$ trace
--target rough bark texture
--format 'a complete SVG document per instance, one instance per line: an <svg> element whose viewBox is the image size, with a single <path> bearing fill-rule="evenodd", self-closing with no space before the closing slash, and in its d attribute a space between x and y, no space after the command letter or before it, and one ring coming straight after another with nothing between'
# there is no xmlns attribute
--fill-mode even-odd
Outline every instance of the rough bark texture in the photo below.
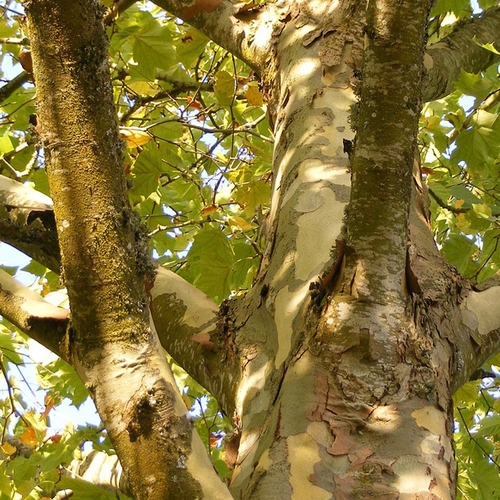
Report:
<svg viewBox="0 0 500 500"><path fill-rule="evenodd" d="M63 271L71 307L71 327L67 333L65 356L77 370L92 395L126 472L136 499L223 498L230 496L220 481L219 492L211 493L201 484L203 476L216 478L206 455L200 455L201 442L192 427L150 321L149 305L145 288L153 279L153 270L140 222L128 204L120 140L110 81L106 39L102 19L104 13L100 4L94 0L66 1L43 0L26 2L41 124L41 137L47 159L47 172L54 205Z"/></svg>
<svg viewBox="0 0 500 500"><path fill-rule="evenodd" d="M494 60L489 52L461 41L483 33L485 41L496 41L499 10L459 28L445 43L428 50L424 72L425 29L429 0L360 0L275 2L244 15L228 2L184 2L164 0L157 3L193 24L258 69L269 86L269 105L275 124L274 181L266 251L255 286L245 297L226 303L217 314L214 303L180 279L162 271L153 292L153 316L164 347L221 401L222 407L233 416L241 439L230 489L236 499L408 499L454 498L455 474L452 444L451 395L487 357L500 349L500 314L494 306L500 296L500 286L494 281L475 291L445 263L436 250L428 225L426 192L421 182L415 148L421 97L434 98L448 92L459 65L470 71L485 68ZM96 3L40 0L28 2L39 107L63 264L72 310L72 328L63 352L87 382L113 440L137 498L229 498L227 488L215 478L184 416L150 326L144 290L144 260L137 260L137 226L125 200L120 150L105 58L106 47ZM23 326L23 306L30 313L27 295L1 280L0 306ZM19 212L20 226L33 230L18 202L11 204L4 198L0 235ZM215 343L213 351L204 350L196 335ZM34 253L25 232L17 244ZM54 231L42 224L44 239ZM39 259L51 256L47 245Z"/></svg>

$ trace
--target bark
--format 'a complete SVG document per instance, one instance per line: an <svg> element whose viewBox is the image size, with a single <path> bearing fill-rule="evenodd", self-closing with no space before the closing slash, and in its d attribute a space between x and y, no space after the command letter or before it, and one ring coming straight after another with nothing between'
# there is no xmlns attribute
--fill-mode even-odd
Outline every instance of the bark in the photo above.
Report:
<svg viewBox="0 0 500 500"><path fill-rule="evenodd" d="M4 176L0 176L0 236L1 240L12 245L58 274L60 270L60 256L58 240L55 230L55 222L51 198L25 186Z"/></svg>
<svg viewBox="0 0 500 500"><path fill-rule="evenodd" d="M416 132L421 100L450 92L455 66L461 64L469 71L483 69L494 60L475 44L460 42L482 32L491 43L498 10L458 29L446 42L429 50L424 74L425 27L430 1L388 0L277 3L243 14L228 2L162 2L157 3L194 25L262 72L275 124L274 182L266 250L255 286L245 297L227 303L218 313L213 303L181 280L162 271L152 292L154 323L160 327L163 346L223 403L225 410L234 414L241 441L230 487L234 499L346 498L453 498L455 481L452 441L451 395L487 357L500 349L500 315L493 305L500 295L500 286L496 282L474 289L443 261L436 249L428 225L426 195L415 159ZM216 482L208 464L198 470L199 441L191 441L191 431L149 324L144 289L144 259L138 266L134 224L126 202L115 118L97 24L88 27L95 4L78 2L87 15L75 15L75 2L28 1L38 98L64 271L72 309L72 325L64 353L87 381L137 498L229 498L224 485ZM159 490L147 491L153 475ZM12 210L7 209L1 217L11 222ZM16 302L12 317L25 306ZM183 492L172 477L181 478ZM70 41L63 33L75 33Z"/></svg>
<svg viewBox="0 0 500 500"><path fill-rule="evenodd" d="M128 477L135 499L193 498L198 497L221 499L230 497L222 482L217 478L190 421L150 322L149 306L145 288L153 279L153 270L138 217L132 212L128 204L122 154L109 74L102 8L95 0L68 1L39 0L25 3L29 25L37 93L37 102L41 123L41 137L47 160L47 173L53 200L62 264L71 310L71 328L67 331L65 357L70 360L90 391Z"/></svg>
<svg viewBox="0 0 500 500"><path fill-rule="evenodd" d="M67 361L65 357L66 349L64 345L68 323L69 312L53 305L46 301L37 293L22 285L4 271L0 269L0 303L2 315L14 325L53 352Z"/></svg>
<svg viewBox="0 0 500 500"><path fill-rule="evenodd" d="M272 56L269 52L270 41L280 23L277 15L279 11L273 3L259 6L255 5L253 9L247 9L244 4L234 4L228 0L197 0L193 2L187 2L183 0L157 0L153 2L173 15L187 22L199 30L212 40L247 63L250 67L259 70L271 61Z"/></svg>

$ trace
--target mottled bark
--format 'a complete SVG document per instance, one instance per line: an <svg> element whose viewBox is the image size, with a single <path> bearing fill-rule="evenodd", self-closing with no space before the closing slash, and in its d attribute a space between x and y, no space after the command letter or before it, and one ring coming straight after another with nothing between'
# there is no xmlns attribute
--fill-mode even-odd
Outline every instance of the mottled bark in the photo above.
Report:
<svg viewBox="0 0 500 500"><path fill-rule="evenodd" d="M259 285L262 297L251 293L244 307L235 307L240 351L247 356L238 402L242 428L238 466L231 484L235 498L366 498L375 494L388 498L413 498L417 495L451 498L455 480L451 429L450 344L435 331L416 324L406 283L408 225L422 74L428 2L370 2L366 5L345 1L336 8L330 4L300 4L300 15L286 23L277 46L279 85L276 126L275 177L270 239ZM352 121L356 126L355 146L347 118L358 88L360 103ZM351 157L353 190L349 191L348 153ZM346 218L342 213L350 197ZM361 73L356 88L354 75Z"/></svg>

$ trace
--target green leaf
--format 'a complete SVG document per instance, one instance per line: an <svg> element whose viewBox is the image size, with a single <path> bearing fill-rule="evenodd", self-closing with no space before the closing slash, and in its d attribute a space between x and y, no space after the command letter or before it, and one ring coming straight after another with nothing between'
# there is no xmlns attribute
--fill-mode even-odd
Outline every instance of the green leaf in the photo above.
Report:
<svg viewBox="0 0 500 500"><path fill-rule="evenodd" d="M431 12L431 16L435 16L439 14L445 14L451 12L458 14L466 12L470 12L470 4L469 0L437 0L433 5Z"/></svg>
<svg viewBox="0 0 500 500"><path fill-rule="evenodd" d="M453 186L449 189L449 193L453 196L458 200L463 200L469 204L469 206L474 204L478 204L482 201L462 184L457 185Z"/></svg>
<svg viewBox="0 0 500 500"><path fill-rule="evenodd" d="M226 71L219 71L216 76L216 82L214 88L215 94L221 106L228 106L232 104L234 98L235 90L235 80L233 76Z"/></svg>
<svg viewBox="0 0 500 500"><path fill-rule="evenodd" d="M4 325L0 325L0 351L3 355L7 361L14 363L17 365L23 365L23 359L18 352L23 345L24 348L25 343L21 341L20 337L8 329Z"/></svg>
<svg viewBox="0 0 500 500"><path fill-rule="evenodd" d="M468 73L462 70L461 71L460 76L456 82L455 80L455 88L464 94L473 96L482 101L494 88L494 82L488 78L486 78L480 74L476 74Z"/></svg>
<svg viewBox="0 0 500 500"><path fill-rule="evenodd" d="M470 168L479 173L484 165L491 158L496 158L500 150L500 122L497 115L479 109L473 121L474 126L465 131L458 136L456 141L457 147L452 155L452 160L458 162L464 160Z"/></svg>
<svg viewBox="0 0 500 500"><path fill-rule="evenodd" d="M57 397L70 399L73 405L77 407L81 405L88 397L88 392L80 378L72 368L65 362L61 358L46 365L37 365L37 378L40 388L49 390Z"/></svg>
<svg viewBox="0 0 500 500"><path fill-rule="evenodd" d="M500 433L500 415L495 414L487 417L483 418L480 423L479 429L476 435L478 436L499 435Z"/></svg>
<svg viewBox="0 0 500 500"><path fill-rule="evenodd" d="M213 225L206 225L194 238L193 244L187 259L195 285L214 299L220 301L224 300L230 293L229 276L234 260L234 254L227 237L219 228Z"/></svg>
<svg viewBox="0 0 500 500"><path fill-rule="evenodd" d="M480 45L487 50L497 55L500 55L500 52L497 50L496 49L493 44L489 43L484 44Z"/></svg>
<svg viewBox="0 0 500 500"><path fill-rule="evenodd" d="M442 250L445 255L451 264L455 266L460 274L465 274L471 257L477 249L473 242L461 234L450 234L446 241L444 242Z"/></svg>
<svg viewBox="0 0 500 500"><path fill-rule="evenodd" d="M153 79L156 77L157 69L168 69L174 65L176 61L176 49L173 43L172 32L168 26L162 26L158 20L154 19L147 24L134 34L135 42L133 52L134 59L140 71L146 78Z"/></svg>
<svg viewBox="0 0 500 500"><path fill-rule="evenodd" d="M197 60L203 52L207 44L208 40L200 31L188 26L185 26L179 37L176 44L177 50L178 60L187 68L191 67Z"/></svg>

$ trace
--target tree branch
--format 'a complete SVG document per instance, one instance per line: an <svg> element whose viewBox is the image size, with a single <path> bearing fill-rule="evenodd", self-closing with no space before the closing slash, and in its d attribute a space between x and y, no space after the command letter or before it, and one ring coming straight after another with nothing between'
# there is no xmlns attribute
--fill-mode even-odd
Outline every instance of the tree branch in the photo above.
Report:
<svg viewBox="0 0 500 500"><path fill-rule="evenodd" d="M263 6L257 6L250 10L245 10L241 3L238 7L227 0L204 1L200 0L193 1L179 0L153 0L155 4L173 15L182 19L197 29L216 43L241 59L254 69L259 72L269 61L272 56L271 41L275 27L272 21L276 19L276 14L270 11L276 9L273 3Z"/></svg>
<svg viewBox="0 0 500 500"><path fill-rule="evenodd" d="M64 345L68 325L69 311L53 305L45 300L35 292L19 283L7 273L0 269L0 313L15 326L65 360L69 360Z"/></svg>
<svg viewBox="0 0 500 500"><path fill-rule="evenodd" d="M472 288L469 281L459 276L456 270L449 265L437 248L429 226L427 192L415 171L414 176L415 182L410 210L408 257L406 277L408 291L411 292L410 300L414 302L414 311L423 308L428 326L436 335L447 341L447 348L452 350L450 358L455 365L453 371L453 379L449 381L453 393L460 388L491 356L500 350L500 309L496 306L500 300L500 274Z"/></svg>
<svg viewBox="0 0 500 500"><path fill-rule="evenodd" d="M472 368L475 366L476 370L484 364L489 358L500 351L500 309L497 307L500 300L500 277L497 276L482 283L479 290L471 290L468 295L462 307L462 320L464 325L468 329L473 340L473 363L468 363ZM458 372L459 379L456 383L456 388L469 379L470 376L475 370L473 369L467 372L467 376L463 381Z"/></svg>
<svg viewBox="0 0 500 500"><path fill-rule="evenodd" d="M211 392L227 415L232 415L235 408L235 380L239 377L240 365L231 348L232 343L222 324L222 320L218 314L218 307L210 298L179 276L163 268L159 268L155 284L152 290L153 304L153 319L161 344L180 366Z"/></svg>
<svg viewBox="0 0 500 500"><path fill-rule="evenodd" d="M423 89L423 95L425 102L441 98L452 92L454 88L453 84L458 78L462 70L472 74L486 69L494 63L499 60L500 56L482 47L483 44L492 43L500 50L500 7L488 11L481 15L461 24L448 36L439 42L429 47L426 53L425 60L426 72Z"/></svg>
<svg viewBox="0 0 500 500"><path fill-rule="evenodd" d="M9 97L25 83L29 81L31 77L27 71L23 71L18 75L11 80L2 87L0 89L0 102L2 102Z"/></svg>
<svg viewBox="0 0 500 500"><path fill-rule="evenodd" d="M0 240L8 243L31 257L56 273L60 272L60 254L53 211L52 200L47 196L16 181L0 175Z"/></svg>
<svg viewBox="0 0 500 500"><path fill-rule="evenodd" d="M162 346L174 359L177 363L213 394L227 415L231 415L234 409L234 378L239 372L239 365L234 357L228 355L230 349L223 328L219 327L218 307L214 302L192 285L176 274L160 267L151 293L153 298L153 320ZM60 255L51 198L16 181L0 175L0 240L5 241L55 272L60 273ZM53 341L48 338L44 340L44 330L38 332L35 318L28 318L23 322L16 322L13 312L7 315L4 301L0 301L0 313L28 335L44 345ZM60 356L64 357L58 348L48 347ZM36 293L30 292L44 302ZM228 371L228 363L233 365Z"/></svg>
<svg viewBox="0 0 500 500"><path fill-rule="evenodd" d="M137 0L115 0L111 7L108 10L105 15L103 20L105 25L111 25L114 19L127 9L137 2Z"/></svg>

